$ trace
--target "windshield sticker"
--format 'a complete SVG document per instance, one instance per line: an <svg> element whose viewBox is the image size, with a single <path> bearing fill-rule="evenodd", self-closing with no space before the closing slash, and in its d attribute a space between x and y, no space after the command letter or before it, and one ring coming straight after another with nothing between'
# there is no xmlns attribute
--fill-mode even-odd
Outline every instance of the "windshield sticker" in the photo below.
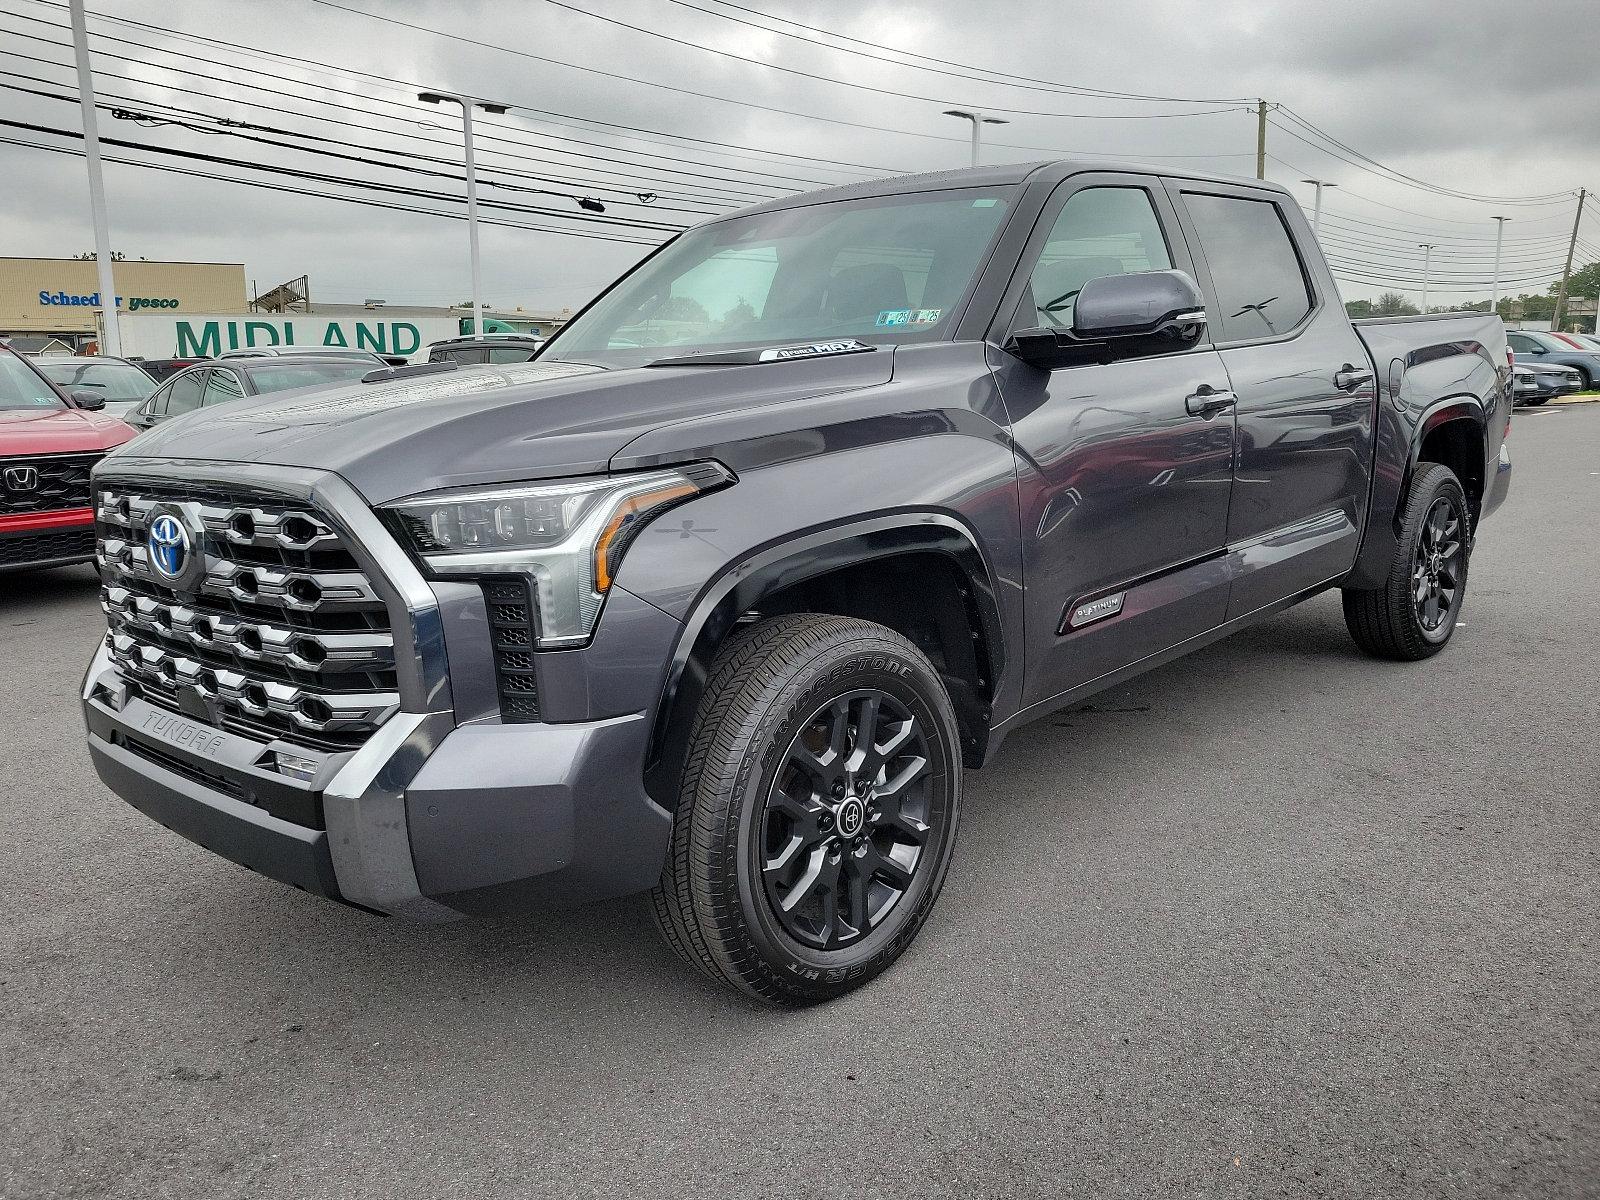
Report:
<svg viewBox="0 0 1600 1200"><path fill-rule="evenodd" d="M769 362L829 355L854 353L873 350L875 348L852 338L790 347L773 348L761 351L758 357L758 362Z"/></svg>
<svg viewBox="0 0 1600 1200"><path fill-rule="evenodd" d="M883 310L877 314L875 325L879 327L890 327L933 324L939 321L942 314L942 308Z"/></svg>

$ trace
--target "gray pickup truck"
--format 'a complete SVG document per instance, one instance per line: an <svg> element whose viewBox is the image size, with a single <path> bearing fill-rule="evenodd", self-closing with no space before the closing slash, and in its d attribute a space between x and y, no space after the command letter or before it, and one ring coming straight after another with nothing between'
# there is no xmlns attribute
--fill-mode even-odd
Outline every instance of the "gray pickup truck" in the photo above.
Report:
<svg viewBox="0 0 1600 1200"><path fill-rule="evenodd" d="M1016 727L1336 586L1358 645L1385 659L1422 660L1452 637L1479 524L1507 494L1511 370L1500 320L1479 313L1350 323L1302 213L1279 187L1072 160L897 178L780 200L706 223L667 243L605 292L527 364L379 369L361 381L184 416L146 434L96 468L93 484L108 630L82 688L92 761L114 792L179 834L267 876L372 912L430 921L646 892L666 940L711 976L772 1004L811 1004L855 987L893 963L928 917L952 859L964 769L982 766Z"/></svg>

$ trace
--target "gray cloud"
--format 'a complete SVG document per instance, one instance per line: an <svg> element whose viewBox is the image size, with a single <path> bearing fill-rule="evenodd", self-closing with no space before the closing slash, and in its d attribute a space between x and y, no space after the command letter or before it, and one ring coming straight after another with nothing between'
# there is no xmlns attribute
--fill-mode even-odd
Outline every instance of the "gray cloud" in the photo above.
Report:
<svg viewBox="0 0 1600 1200"><path fill-rule="evenodd" d="M1267 96L1399 170L1470 193L1536 195L1600 181L1600 147L1590 133L1600 102L1593 71L1600 30L1582 5L1529 5L1513 12L1484 0L1388 3L984 4L752 0L753 6L872 43L1093 87L1186 96ZM742 56L928 97L908 100L791 76L609 26L536 0L511 4L349 0L353 6L618 74L620 81L434 37L298 0L221 3L89 0L92 10L402 80L493 96L523 108L483 132L525 141L517 167L575 181L574 192L599 191L602 167L555 151L608 153L560 141L565 133L616 148L651 190L764 189L759 170L830 183L862 174L816 164L734 157L703 145L634 141L553 123L535 109L748 146L904 171L964 165L962 128L938 114L943 101L1068 113L1152 112L1172 109L1005 88L902 69L760 33L659 0L574 0L579 6ZM114 165L107 170L115 246L134 256L241 261L263 288L302 272L330 300L457 301L467 294L463 224ZM295 94L274 97L107 58L100 69L233 97L214 100L105 79L103 90L365 143L454 155L456 133L341 113L335 103L390 110L383 100L407 101L411 120L449 125L449 115L409 102L410 87L340 81L259 58L241 75L195 47L181 66ZM1341 183L1327 207L1344 220L1381 222L1363 254L1403 277L1417 240L1460 238L1461 271L1483 270L1494 207L1439 196L1374 175L1272 129L1270 175L1291 184L1307 171ZM1253 171L1254 116L1241 111L1181 120L1020 116L992 132L991 160L1047 157L1030 146L1099 153L1202 157L1161 160L1239 175ZM510 229L484 229L486 297L540 308L579 303L644 249ZM0 173L9 183L0 254L70 254L90 246L81 160L4 145ZM275 164L403 183L406 177L237 141L106 120L104 134ZM1512 239L1555 239L1570 227L1572 204L1510 207ZM75 129L75 107L5 93L10 118ZM94 28L153 47L98 46L169 66L175 40L99 23ZM1511 242L1530 273L1560 259L1551 242ZM646 80L736 99L722 104L632 82ZM67 62L66 50L12 40L7 48ZM69 83L70 72L1 60L5 67ZM862 124L858 129L764 111L758 104ZM6 0L7 10L61 20L61 10ZM342 129L292 116L298 109L352 122ZM486 144L484 176L513 164ZM614 212L666 220L669 213L616 206ZM364 94L360 99L317 90L318 81ZM265 78L262 71L303 78L296 88ZM0 29L47 33L8 16ZM397 138L401 132L440 141L433 149ZM414 177L416 185L454 191L458 184ZM1385 289L1348 284L1349 297Z"/></svg>

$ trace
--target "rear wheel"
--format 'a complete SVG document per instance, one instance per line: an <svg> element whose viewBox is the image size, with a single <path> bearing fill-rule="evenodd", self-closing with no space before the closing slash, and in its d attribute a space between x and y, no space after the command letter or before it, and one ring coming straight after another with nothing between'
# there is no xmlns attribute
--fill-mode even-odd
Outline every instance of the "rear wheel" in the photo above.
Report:
<svg viewBox="0 0 1600 1200"><path fill-rule="evenodd" d="M734 639L717 658L692 735L669 861L651 900L663 935L683 957L712 976L771 1004L802 1005L830 999L859 985L893 964L921 928L943 883L955 837L961 784L956 719L935 669L913 645L886 628L855 619L802 614L762 621Z"/></svg>
<svg viewBox="0 0 1600 1200"><path fill-rule="evenodd" d="M1375 589L1344 589L1343 604L1347 625L1356 642L1370 655L1397 660L1419 660L1438 652L1450 639L1463 601L1467 579L1470 519L1463 489L1454 473L1440 463L1421 463L1413 477L1400 537L1385 585Z"/></svg>

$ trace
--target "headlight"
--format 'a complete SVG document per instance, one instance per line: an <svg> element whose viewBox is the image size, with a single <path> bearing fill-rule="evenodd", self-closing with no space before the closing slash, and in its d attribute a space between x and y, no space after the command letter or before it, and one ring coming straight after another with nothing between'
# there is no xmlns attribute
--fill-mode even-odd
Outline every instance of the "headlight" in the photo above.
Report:
<svg viewBox="0 0 1600 1200"><path fill-rule="evenodd" d="M649 520L675 505L733 482L733 474L716 462L666 470L455 492L441 492L397 502L384 511L433 576L478 577L515 572L527 577L537 598L538 644L547 649L581 644L590 637L625 550Z"/></svg>

